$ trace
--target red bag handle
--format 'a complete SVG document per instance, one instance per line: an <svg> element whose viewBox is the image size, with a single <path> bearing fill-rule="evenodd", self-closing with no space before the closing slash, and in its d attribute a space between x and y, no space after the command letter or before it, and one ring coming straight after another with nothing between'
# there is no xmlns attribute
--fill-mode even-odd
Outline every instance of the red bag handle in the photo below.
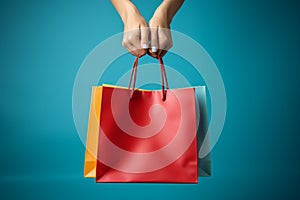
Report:
<svg viewBox="0 0 300 200"><path fill-rule="evenodd" d="M164 64L162 59L159 55L158 58L160 64L160 68L162 81L162 92L163 96L162 100L165 101L166 99L167 90L169 89L168 82L167 78ZM131 98L135 89L136 78L137 74L138 62L139 57L136 57L132 68L132 72L130 77L130 81L128 87L129 90L131 85L132 85L132 89Z"/></svg>

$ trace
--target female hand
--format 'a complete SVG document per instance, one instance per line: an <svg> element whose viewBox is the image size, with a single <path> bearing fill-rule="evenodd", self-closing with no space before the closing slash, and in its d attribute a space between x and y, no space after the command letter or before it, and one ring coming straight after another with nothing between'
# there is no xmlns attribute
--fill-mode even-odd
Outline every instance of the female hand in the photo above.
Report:
<svg viewBox="0 0 300 200"><path fill-rule="evenodd" d="M184 0L164 0L161 4L156 10L152 18L149 23L151 38L151 47L148 51L149 55L155 58L159 57L157 56L163 57L172 46L173 44L170 28L170 25L172 20L174 16L181 6L183 4Z"/></svg>
<svg viewBox="0 0 300 200"><path fill-rule="evenodd" d="M163 12L155 12L154 16L152 18L149 22L151 42L151 48L149 48L148 53L151 57L157 58L158 56L163 57L172 46L173 44L172 38L170 30L170 24L167 19L167 18Z"/></svg>
<svg viewBox="0 0 300 200"><path fill-rule="evenodd" d="M148 25L137 9L130 1L126 0L118 1L120 0L111 0L114 5L119 13L123 21L124 25L124 32L122 44L131 54L135 56L140 57L146 54L149 47L149 30Z"/></svg>
<svg viewBox="0 0 300 200"><path fill-rule="evenodd" d="M131 15L128 20L124 24L124 32L122 44L131 54L135 56L140 57L144 56L147 52L147 50L149 47L149 31L148 26L146 22L141 16L137 15L136 16L132 15Z"/></svg>
<svg viewBox="0 0 300 200"><path fill-rule="evenodd" d="M146 22L139 12L138 10L130 0L110 0L120 15L123 21L124 25L124 34L122 44L131 54L135 56L140 57L146 54L148 48L148 54L155 58L159 57L157 56L163 57L172 46L173 45L170 29L170 24L174 16L178 10L181 6L184 0L164 0L155 12L150 22L150 31ZM149 50L149 34L151 34L151 47Z"/></svg>

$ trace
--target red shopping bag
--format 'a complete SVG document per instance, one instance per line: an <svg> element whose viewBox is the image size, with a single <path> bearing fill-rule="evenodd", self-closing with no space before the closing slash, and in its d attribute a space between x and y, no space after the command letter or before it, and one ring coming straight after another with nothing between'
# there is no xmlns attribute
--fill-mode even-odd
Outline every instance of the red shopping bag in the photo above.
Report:
<svg viewBox="0 0 300 200"><path fill-rule="evenodd" d="M155 91L135 90L136 75L138 64L138 57L134 63L129 86L128 88L117 88L104 85L102 89L102 99L100 112L100 124L98 142L96 177L96 182L157 182L180 183L198 183L198 161L197 152L196 129L195 93L194 88L174 89L175 90L168 89L167 79L163 63L161 58L159 58L162 78L162 90ZM133 86L130 89L131 81Z"/></svg>

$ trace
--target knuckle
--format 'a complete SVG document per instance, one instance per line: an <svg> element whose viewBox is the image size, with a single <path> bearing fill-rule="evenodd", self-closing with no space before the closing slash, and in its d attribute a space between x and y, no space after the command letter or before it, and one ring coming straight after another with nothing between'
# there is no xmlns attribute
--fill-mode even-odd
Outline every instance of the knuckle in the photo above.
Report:
<svg viewBox="0 0 300 200"><path fill-rule="evenodd" d="M135 33L131 34L127 36L127 40L132 42L133 41L136 39L136 35L134 34Z"/></svg>
<svg viewBox="0 0 300 200"><path fill-rule="evenodd" d="M165 36L161 36L163 37L160 37L160 45L165 48L167 49L171 48L173 44L172 39Z"/></svg>
<svg viewBox="0 0 300 200"><path fill-rule="evenodd" d="M123 47L126 47L128 43L127 39L123 39L122 44Z"/></svg>
<svg viewBox="0 0 300 200"><path fill-rule="evenodd" d="M167 38L166 34L159 34L159 38L161 41L165 41L168 40L168 36Z"/></svg>

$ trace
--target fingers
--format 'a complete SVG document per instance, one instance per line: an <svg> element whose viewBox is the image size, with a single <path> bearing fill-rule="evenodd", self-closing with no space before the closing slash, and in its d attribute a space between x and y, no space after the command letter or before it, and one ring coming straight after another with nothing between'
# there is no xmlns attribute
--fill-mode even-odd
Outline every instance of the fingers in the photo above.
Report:
<svg viewBox="0 0 300 200"><path fill-rule="evenodd" d="M138 57L142 57L143 56L147 53L151 56L155 58L159 57L157 56L163 57L172 46L173 45L172 40L171 32L170 29L166 28L162 28L158 26L149 28L145 25L141 26L137 29L125 32L124 33L122 44L131 54ZM151 41L150 45L149 43L149 36L151 40Z"/></svg>
<svg viewBox="0 0 300 200"><path fill-rule="evenodd" d="M151 39L151 47L148 51L148 54L156 59L158 56L163 57L172 46L173 45L172 40L171 33L170 29L166 28L156 27L152 27L151 29L150 27Z"/></svg>
<svg viewBox="0 0 300 200"><path fill-rule="evenodd" d="M171 32L170 29L166 28L161 28L159 27L158 31L159 41L159 45L161 50L163 50L168 51L172 46L173 45L172 42Z"/></svg>
<svg viewBox="0 0 300 200"><path fill-rule="evenodd" d="M158 27L152 27L150 28L151 40L151 48L149 50L151 56L156 58L157 57L157 53L159 48L158 37Z"/></svg>
<svg viewBox="0 0 300 200"><path fill-rule="evenodd" d="M149 31L147 27L143 27L137 29L124 32L124 34L122 44L131 54L135 56L140 57L144 56L147 52L147 48L149 47Z"/></svg>
<svg viewBox="0 0 300 200"><path fill-rule="evenodd" d="M141 25L140 29L141 41L140 39L141 43L140 46L142 49L146 49L145 50L149 48L149 28L145 26Z"/></svg>
<svg viewBox="0 0 300 200"><path fill-rule="evenodd" d="M123 38L122 45L122 46L128 50L133 56L138 56L139 54L139 53L134 46L135 45L133 45L128 41L130 40L124 39Z"/></svg>

